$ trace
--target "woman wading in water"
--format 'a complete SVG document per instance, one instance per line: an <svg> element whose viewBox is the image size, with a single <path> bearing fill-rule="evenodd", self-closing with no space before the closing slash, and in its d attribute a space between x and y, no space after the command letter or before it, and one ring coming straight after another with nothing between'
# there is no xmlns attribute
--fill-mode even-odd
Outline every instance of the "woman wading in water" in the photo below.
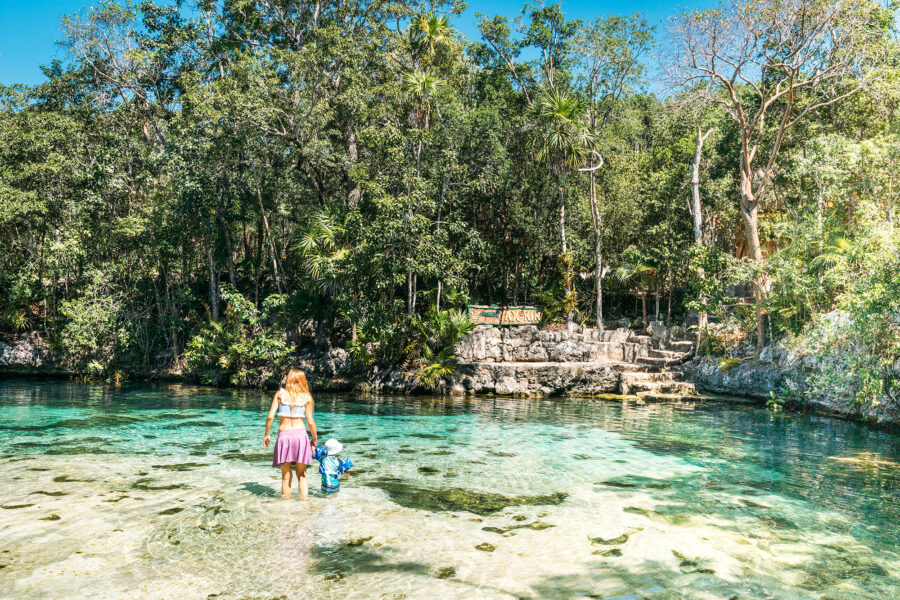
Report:
<svg viewBox="0 0 900 600"><path fill-rule="evenodd" d="M313 401L304 372L297 369L291 369L287 376L285 385L275 395L267 417L263 445L267 448L270 442L270 431L275 415L279 417L280 422L273 455L273 466L280 466L282 478L282 493L285 498L290 498L292 491L292 476L291 465L295 463L301 499L308 500L308 480L306 472L307 465L312 463L312 447L316 445L317 437L316 428L313 416ZM304 418L307 422L312 438L308 437Z"/></svg>

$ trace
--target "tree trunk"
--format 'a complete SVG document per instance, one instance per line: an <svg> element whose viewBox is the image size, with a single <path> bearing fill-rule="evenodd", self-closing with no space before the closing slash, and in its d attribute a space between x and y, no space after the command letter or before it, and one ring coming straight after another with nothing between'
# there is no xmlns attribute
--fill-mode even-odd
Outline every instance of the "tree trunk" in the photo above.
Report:
<svg viewBox="0 0 900 600"><path fill-rule="evenodd" d="M333 328L334 316L333 304L327 298L323 308L319 313L316 323L314 338L314 343L317 347L324 348L330 348Z"/></svg>
<svg viewBox="0 0 900 600"><path fill-rule="evenodd" d="M595 253L596 273L595 277L596 297L596 312L597 326L600 331L604 331L603 312L603 290L602 281L603 275L601 237L599 231L595 231Z"/></svg>
<svg viewBox="0 0 900 600"><path fill-rule="evenodd" d="M227 265L230 285L236 288L236 280L233 255L233 248L230 230L224 218L221 219L221 223L226 245L227 257Z"/></svg>
<svg viewBox="0 0 900 600"><path fill-rule="evenodd" d="M219 312L217 286L217 278L215 269L213 247L208 237L204 237L204 244L208 260L209 289L211 312L211 317L214 322L218 320Z"/></svg>
<svg viewBox="0 0 900 600"><path fill-rule="evenodd" d="M658 284L655 291L655 314L654 321L659 321L660 305L660 290Z"/></svg>
<svg viewBox="0 0 900 600"><path fill-rule="evenodd" d="M602 280L603 276L602 263L602 257L601 230L602 224L596 191L595 170L595 157L592 152L590 161L589 182L589 195L591 212L595 238L595 271L596 317L598 330L602 332L604 328L603 321L603 295Z"/></svg>
<svg viewBox="0 0 900 600"><path fill-rule="evenodd" d="M566 271L564 275L566 284L565 288L566 296L566 305L570 307L567 311L567 323L570 327L574 320L574 316L570 306L572 290L571 264L567 255L567 244L565 226L566 203L561 178L558 177L558 182L560 206L560 232L562 253Z"/></svg>
<svg viewBox="0 0 900 600"><path fill-rule="evenodd" d="M703 146L706 138L714 131L710 128L705 134L701 134L701 130L699 124L697 126L697 136L694 159L692 164L691 179L693 203L693 218L695 242L699 245L703 243L702 220L702 213L699 184L700 184L699 172Z"/></svg>
<svg viewBox="0 0 900 600"><path fill-rule="evenodd" d="M264 207L260 183L258 175L256 175L256 190L262 221L267 235L273 262L273 272L276 283L278 294L283 294L280 275L280 263L274 241ZM255 175L255 165L253 165L254 170Z"/></svg>
<svg viewBox="0 0 900 600"><path fill-rule="evenodd" d="M358 148L358 143L356 135L353 131L350 131L348 137L348 148L349 164L350 168L354 167L358 161L359 157ZM348 204L350 208L356 207L360 201L362 192L357 183L351 179L351 189L348 195Z"/></svg>
<svg viewBox="0 0 900 600"><path fill-rule="evenodd" d="M567 244L565 226L565 220L566 206L563 188L560 181L558 190L559 192L560 220L560 233L562 252L565 255L567 251Z"/></svg>
<svg viewBox="0 0 900 600"><path fill-rule="evenodd" d="M741 195L740 210L743 221L751 259L761 266L763 259L758 228L758 200L752 196L752 183L749 170L741 168ZM765 310L763 305L765 289L767 280L764 272L761 268L756 278L754 289L754 295L756 307L756 318L757 340L755 354L759 355L765 343Z"/></svg>
<svg viewBox="0 0 900 600"><path fill-rule="evenodd" d="M440 233L442 214L442 207L444 199L449 183L449 175L445 175L444 180L442 185L442 189L438 206L437 214L436 237L440 240ZM440 306L442 291L442 280L439 276L438 283L436 301L436 311L440 313Z"/></svg>
<svg viewBox="0 0 900 600"><path fill-rule="evenodd" d="M674 285L672 281L670 280L668 287L667 315L666 323L666 327L669 327L671 324L672 296L672 294Z"/></svg>
<svg viewBox="0 0 900 600"><path fill-rule="evenodd" d="M413 271L410 267L408 270L407 284L408 304L408 314L411 318L414 314L414 289L413 280L414 276Z"/></svg>
<svg viewBox="0 0 900 600"><path fill-rule="evenodd" d="M706 138L714 131L710 128L705 134L701 134L701 129L699 123L697 126L697 138L694 158L692 166L691 180L693 203L693 217L695 244L701 246L704 244L702 210L700 194L700 184L699 171L702 154L703 145ZM698 311L698 328L702 330L707 324L708 317L705 309ZM705 272L701 266L698 274L701 280L705 278ZM700 300L702 305L706 306L706 298L701 296ZM698 336L698 350L699 348L699 334Z"/></svg>

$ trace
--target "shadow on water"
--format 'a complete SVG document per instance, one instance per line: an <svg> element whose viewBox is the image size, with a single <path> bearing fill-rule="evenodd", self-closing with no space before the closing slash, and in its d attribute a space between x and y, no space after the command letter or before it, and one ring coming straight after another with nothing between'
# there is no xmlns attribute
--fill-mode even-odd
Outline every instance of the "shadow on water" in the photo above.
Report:
<svg viewBox="0 0 900 600"><path fill-rule="evenodd" d="M752 581L748 578L719 577L716 573L696 572L687 573L660 561L644 561L637 565L625 566L614 558L590 564L587 573L575 573L547 577L531 585L534 594L521 596L528 599L567 600L578 597L609 600L730 600L745 598L777 598L784 585L776 579L757 573L753 574ZM838 596L842 598L874 599L873 596Z"/></svg>
<svg viewBox="0 0 900 600"><path fill-rule="evenodd" d="M426 576L430 574L430 567L426 563L411 561L394 562L389 555L393 551L388 547L380 546L377 550L352 541L335 544L316 546L313 550L313 557L312 568L317 572L325 574L327 579L340 579L347 575L365 573L401 573L421 575Z"/></svg>
<svg viewBox="0 0 900 600"><path fill-rule="evenodd" d="M240 487L240 488L257 496L269 498L278 498L282 495L274 489L254 482L243 482Z"/></svg>

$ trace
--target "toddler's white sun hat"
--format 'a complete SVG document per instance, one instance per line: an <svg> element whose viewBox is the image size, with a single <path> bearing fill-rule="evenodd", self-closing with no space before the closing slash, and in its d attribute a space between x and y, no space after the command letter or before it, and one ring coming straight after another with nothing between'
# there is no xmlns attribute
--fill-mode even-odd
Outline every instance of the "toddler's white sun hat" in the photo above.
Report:
<svg viewBox="0 0 900 600"><path fill-rule="evenodd" d="M329 456L334 456L340 453L342 449L342 444L336 439L333 438L326 441L324 446Z"/></svg>

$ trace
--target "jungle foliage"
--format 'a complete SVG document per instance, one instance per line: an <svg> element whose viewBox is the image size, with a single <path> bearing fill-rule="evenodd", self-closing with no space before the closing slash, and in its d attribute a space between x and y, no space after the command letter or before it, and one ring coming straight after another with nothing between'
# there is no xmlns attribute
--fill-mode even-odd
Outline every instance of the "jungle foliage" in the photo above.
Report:
<svg viewBox="0 0 900 600"><path fill-rule="evenodd" d="M898 393L888 375L897 351L896 205L900 194L899 58L893 12L865 0L840 0L872 17L858 24L881 53L858 90L859 72L832 83L840 101L822 103L814 86L770 98L774 114L789 100L802 110L818 106L785 132L773 118L752 129L761 152L778 155L755 202L763 261L752 260L741 209L742 153L741 128L730 107L754 104L754 81L733 81L737 102L722 102L721 91L695 81L654 95L657 57L672 54L673 31L653 28L641 15L606 15L589 22L568 18L558 4L526 4L518 18L479 15L479 39L465 40L453 27L464 6L460 2L225 0L186 6L105 2L62 21L67 59L44 66L45 84L0 88L0 332L39 330L74 363L100 368L183 368L209 383L260 384L281 370L297 343L347 347L357 364L408 364L431 384L452 364L452 340L465 333L459 312L467 302L544 306L552 320L594 324L683 319L692 311L709 312L710 351L734 354L763 315L766 339L801 334L837 308L856 315L854 337L880 356L864 369L879 381L850 381L864 397L880 385ZM702 200L702 237L694 236L691 169L700 130L712 130L702 150L697 183ZM822 0L753 3L763 23L769 9L813 10ZM715 15L688 11L675 22L690 28ZM841 339L820 342L835 351ZM892 331L887 343L872 334Z"/></svg>

